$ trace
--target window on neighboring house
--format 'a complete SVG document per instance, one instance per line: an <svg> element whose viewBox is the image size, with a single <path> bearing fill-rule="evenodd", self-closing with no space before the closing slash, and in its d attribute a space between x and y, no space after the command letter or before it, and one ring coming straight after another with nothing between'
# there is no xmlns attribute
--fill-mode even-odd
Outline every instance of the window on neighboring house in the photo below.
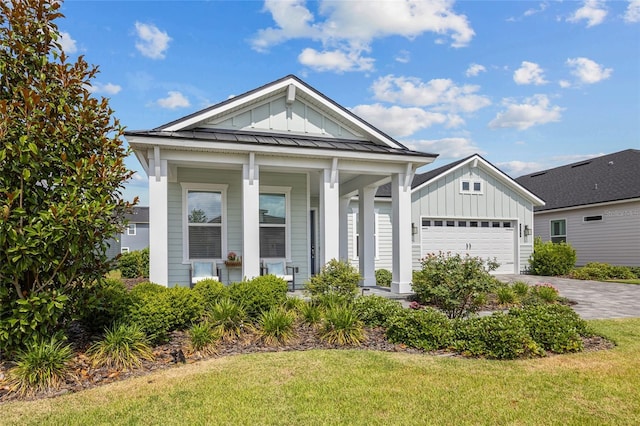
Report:
<svg viewBox="0 0 640 426"><path fill-rule="evenodd" d="M603 220L603 216L601 215L595 215L593 216L587 216L583 217L583 221L586 222L602 221Z"/></svg>
<svg viewBox="0 0 640 426"><path fill-rule="evenodd" d="M222 258L223 210L223 196L222 191L194 190L187 190L186 195L186 208L187 216L186 220L188 229L187 236L187 259L218 259Z"/></svg>
<svg viewBox="0 0 640 426"><path fill-rule="evenodd" d="M289 215L290 217L288 199L289 189L283 190L279 190L273 189L259 194L259 212L260 234L260 258L289 258L288 240Z"/></svg>
<svg viewBox="0 0 640 426"><path fill-rule="evenodd" d="M129 253L130 250L129 247L121 247L121 254Z"/></svg>
<svg viewBox="0 0 640 426"><path fill-rule="evenodd" d="M483 186L481 181L471 180L467 179L465 180L461 180L460 192L467 194L482 194L483 190Z"/></svg>
<svg viewBox="0 0 640 426"><path fill-rule="evenodd" d="M358 217L358 213L356 212L352 214L353 220L352 218L354 228L353 249L353 259L359 259L359 232L358 223L359 225ZM379 254L378 239L378 214L376 211L374 218L374 242L375 258L377 259Z"/></svg>
<svg viewBox="0 0 640 426"><path fill-rule="evenodd" d="M136 224L132 223L131 223L127 225L126 230L127 235L134 236L136 235Z"/></svg>
<svg viewBox="0 0 640 426"><path fill-rule="evenodd" d="M550 231L551 241L554 243L566 242L566 222L565 218L560 220L552 220L550 223Z"/></svg>

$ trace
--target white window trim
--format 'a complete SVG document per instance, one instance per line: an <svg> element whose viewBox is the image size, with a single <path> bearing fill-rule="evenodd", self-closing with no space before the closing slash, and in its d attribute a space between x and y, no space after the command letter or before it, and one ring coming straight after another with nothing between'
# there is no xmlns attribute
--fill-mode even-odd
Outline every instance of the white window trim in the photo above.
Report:
<svg viewBox="0 0 640 426"><path fill-rule="evenodd" d="M221 258L203 259L196 259L199 261L221 261L227 251L227 193L228 185L224 184L185 183L181 183L182 191L182 230L183 252L183 264L191 264L191 259L189 258L188 223L188 191L201 191L220 192L222 205L221 212L222 217L221 220Z"/></svg>
<svg viewBox="0 0 640 426"><path fill-rule="evenodd" d="M285 248L286 262L292 262L291 249L291 224L292 220L291 215L291 187L277 186L262 186L261 184L259 192L261 194L281 194L285 195ZM263 224L259 224L259 227L266 226L270 226ZM281 259L279 258L261 258L262 259Z"/></svg>
<svg viewBox="0 0 640 426"><path fill-rule="evenodd" d="M568 238L568 220L565 218L557 218L555 219L550 219L549 222L549 241L553 241L553 238L562 237L564 237L566 243L568 241L567 236ZM559 221L564 221L565 223L565 234L563 235L553 235L552 233L553 229L552 226L552 222L556 222Z"/></svg>
<svg viewBox="0 0 640 426"><path fill-rule="evenodd" d="M484 181L477 179L466 179L466 178L460 180L460 186L459 184L460 193L462 194L479 195L483 195L484 193L484 188L485 186ZM475 191L473 190L475 182L480 184L480 191ZM468 181L469 185L469 190L464 190L463 187L463 183Z"/></svg>
<svg viewBox="0 0 640 426"><path fill-rule="evenodd" d="M357 243L359 233L357 225L358 209L354 209L351 214L352 226L353 230L352 241L352 260L359 260ZM374 222L374 240L375 260L379 260L379 237L378 239L379 231L379 213L378 209L375 209Z"/></svg>
<svg viewBox="0 0 640 426"><path fill-rule="evenodd" d="M127 226L126 234L129 236L135 236L136 234L136 228L137 228L135 223L129 223Z"/></svg>

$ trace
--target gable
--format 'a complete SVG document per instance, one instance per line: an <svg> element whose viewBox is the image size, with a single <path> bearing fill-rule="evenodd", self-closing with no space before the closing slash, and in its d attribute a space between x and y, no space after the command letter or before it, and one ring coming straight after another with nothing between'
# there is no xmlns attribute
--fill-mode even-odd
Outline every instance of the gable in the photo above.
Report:
<svg viewBox="0 0 640 426"><path fill-rule="evenodd" d="M336 118L298 97L292 102L287 102L287 96L283 94L242 108L230 114L226 114L209 119L202 123L198 124L198 128L215 129L274 132L280 134L292 133L296 134L346 139L365 140L364 135L353 127L341 122Z"/></svg>

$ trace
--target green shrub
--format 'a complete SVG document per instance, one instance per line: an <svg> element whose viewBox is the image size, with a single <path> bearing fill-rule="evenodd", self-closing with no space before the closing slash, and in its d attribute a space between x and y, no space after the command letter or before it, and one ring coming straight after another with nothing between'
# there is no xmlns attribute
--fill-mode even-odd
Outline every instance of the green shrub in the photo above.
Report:
<svg viewBox="0 0 640 426"><path fill-rule="evenodd" d="M497 301L500 305L511 305L515 303L517 299L516 294L512 287L507 286L503 286L496 289L496 293Z"/></svg>
<svg viewBox="0 0 640 426"><path fill-rule="evenodd" d="M87 350L87 355L92 359L94 366L113 368L126 370L134 367L138 367L142 365L142 360L151 360L154 358L148 337L139 325L134 323L129 324L119 323L105 330L102 340L95 343Z"/></svg>
<svg viewBox="0 0 640 426"><path fill-rule="evenodd" d="M518 358L543 355L543 351L529 334L527 327L523 320L515 316L497 312L489 316L454 321L454 329L453 346L457 352L469 356L484 357L492 359L514 359Z"/></svg>
<svg viewBox="0 0 640 426"><path fill-rule="evenodd" d="M257 277L251 280L234 283L227 287L230 299L243 306L248 316L253 320L257 320L262 313L267 311L274 307L279 306L284 303L287 297L287 284L284 280L273 275L266 275Z"/></svg>
<svg viewBox="0 0 640 426"><path fill-rule="evenodd" d="M635 278L640 279L640 266L635 266L633 267L629 267L629 269L631 272L631 273L635 275Z"/></svg>
<svg viewBox="0 0 640 426"><path fill-rule="evenodd" d="M285 344L291 340L295 335L294 326L295 318L295 313L292 311L288 311L281 307L277 307L262 313L259 320L259 333L263 341L269 345L281 344Z"/></svg>
<svg viewBox="0 0 640 426"><path fill-rule="evenodd" d="M228 298L225 298L220 300L213 306L209 315L209 320L216 331L224 338L232 339L240 336L244 329L249 323L248 317L243 307Z"/></svg>
<svg viewBox="0 0 640 426"><path fill-rule="evenodd" d="M297 316L301 311L306 303L302 298L296 297L287 297L285 301L282 306L285 310L291 311Z"/></svg>
<svg viewBox="0 0 640 426"><path fill-rule="evenodd" d="M386 325L387 320L403 309L400 302L388 299L380 296L373 295L371 296L364 296L356 298L353 304L353 308L355 312L365 325L372 327L382 327Z"/></svg>
<svg viewBox="0 0 640 426"><path fill-rule="evenodd" d="M531 306L520 309L516 308L510 310L509 315L520 318L526 326L531 337L538 345L546 350L557 353L574 352L583 350L583 342L580 336L586 336L590 334L588 330L586 322L579 317L571 308L563 305L554 304L552 305L545 305Z"/></svg>
<svg viewBox="0 0 640 426"><path fill-rule="evenodd" d="M3 284L0 288L0 352L10 354L32 343L39 341L46 336L51 336L64 327L70 303L66 295L54 289L49 292L30 293L23 298L13 298L10 294L8 287ZM33 348L33 344L28 347Z"/></svg>
<svg viewBox="0 0 640 426"><path fill-rule="evenodd" d="M375 271L376 283L379 286L386 287L390 287L391 285L392 279L392 275L391 271L384 269L379 269Z"/></svg>
<svg viewBox="0 0 640 426"><path fill-rule="evenodd" d="M531 273L535 275L549 276L566 275L574 268L576 260L576 251L568 244L564 242L558 243L549 242L543 242L539 236L534 239L534 251L529 260Z"/></svg>
<svg viewBox="0 0 640 426"><path fill-rule="evenodd" d="M212 355L216 353L216 349L215 347L216 343L221 337L219 330L214 329L209 322L205 321L194 325L188 330L190 341L190 347L191 351L199 353L203 355Z"/></svg>
<svg viewBox="0 0 640 426"><path fill-rule="evenodd" d="M488 293L496 287L496 281L488 272L497 269L498 264L492 261L486 262L480 258L467 256L462 257L458 254L453 255L440 252L438 255L430 254L421 260L422 269L415 274L412 286L418 300L421 304L433 305L445 312L449 318L457 318L466 316L475 311L481 306L482 296Z"/></svg>
<svg viewBox="0 0 640 426"><path fill-rule="evenodd" d="M323 309L329 309L333 307L345 306L349 306L353 303L354 299L352 296L334 292L323 294L318 295L311 300L312 303L318 306Z"/></svg>
<svg viewBox="0 0 640 426"><path fill-rule="evenodd" d="M424 309L404 309L399 311L387 320L387 329L386 334L389 340L394 343L401 343L411 347L427 350L436 350L449 346L451 337L451 321L441 312L431 308Z"/></svg>
<svg viewBox="0 0 640 426"><path fill-rule="evenodd" d="M591 262L586 264L584 267L573 269L570 274L571 278L577 279L602 281L616 279L634 279L635 275L629 267L621 266L616 266L604 263Z"/></svg>
<svg viewBox="0 0 640 426"><path fill-rule="evenodd" d="M511 284L511 287L514 292L519 300L523 300L528 294L530 289L528 284L526 282L520 281L516 281Z"/></svg>
<svg viewBox="0 0 640 426"><path fill-rule="evenodd" d="M142 283L131 290L132 304L127 317L128 321L140 325L145 333L155 342L165 341L169 332L188 328L192 323L200 319L204 312L203 301L198 293L184 287L175 287L169 288L149 283Z"/></svg>
<svg viewBox="0 0 640 426"><path fill-rule="evenodd" d="M554 303L558 300L559 296L559 292L555 287L550 284L546 283L537 284L530 289L530 295L541 300L542 302L549 303Z"/></svg>
<svg viewBox="0 0 640 426"><path fill-rule="evenodd" d="M359 284L361 277L357 269L349 263L333 259L323 266L321 272L310 279L306 286L307 293L313 298L332 293L335 293L349 299L353 299L357 293Z"/></svg>
<svg viewBox="0 0 640 426"><path fill-rule="evenodd" d="M82 307L78 318L83 325L90 331L94 332L102 330L114 323L125 320L132 304L132 298L121 280L112 278L95 281L90 287L84 289L80 294L75 306Z"/></svg>
<svg viewBox="0 0 640 426"><path fill-rule="evenodd" d="M133 251L121 254L117 258L117 267L121 272L123 278L132 278L143 277L148 278L149 274L149 248L144 248L146 249Z"/></svg>
<svg viewBox="0 0 640 426"><path fill-rule="evenodd" d="M71 347L63 343L58 334L49 339L28 342L25 348L18 351L15 359L16 365L8 371L8 386L11 391L24 395L32 394L39 391L58 388L71 373L69 362L73 355Z"/></svg>
<svg viewBox="0 0 640 426"><path fill-rule="evenodd" d="M223 298L228 297L228 293L226 287L220 282L213 279L204 279L197 282L193 288L194 292L199 295L204 304L204 310L209 312L213 305Z"/></svg>
<svg viewBox="0 0 640 426"><path fill-rule="evenodd" d="M331 344L346 345L360 345L365 338L363 325L353 310L347 306L336 306L327 310L322 325L320 334L321 339L326 341Z"/></svg>
<svg viewBox="0 0 640 426"><path fill-rule="evenodd" d="M322 310L320 306L314 303L306 302L300 307L300 314L303 322L311 326L315 326L321 322L322 316Z"/></svg>

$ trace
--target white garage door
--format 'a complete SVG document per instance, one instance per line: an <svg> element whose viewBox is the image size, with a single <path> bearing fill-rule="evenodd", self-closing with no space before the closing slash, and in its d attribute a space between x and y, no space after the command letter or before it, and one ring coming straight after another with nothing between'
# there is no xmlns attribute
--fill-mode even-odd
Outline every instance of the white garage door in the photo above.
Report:
<svg viewBox="0 0 640 426"><path fill-rule="evenodd" d="M494 273L516 273L515 268L514 222L508 221L490 221L447 219L422 219L422 225L421 244L423 257L430 253L446 252L457 253L463 256L467 254L485 259L496 258L500 266Z"/></svg>

